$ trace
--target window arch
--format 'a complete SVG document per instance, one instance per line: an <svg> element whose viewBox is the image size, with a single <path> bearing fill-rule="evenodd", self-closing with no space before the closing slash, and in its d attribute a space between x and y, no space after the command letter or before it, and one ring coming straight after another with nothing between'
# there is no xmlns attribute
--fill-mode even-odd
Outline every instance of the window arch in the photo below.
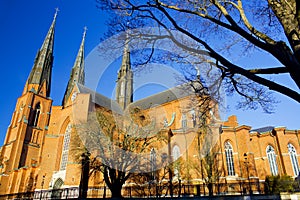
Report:
<svg viewBox="0 0 300 200"><path fill-rule="evenodd" d="M35 105L34 109L31 110L30 114L29 125L32 126L36 126L38 125L39 117L39 116L41 112L41 107L39 102Z"/></svg>
<svg viewBox="0 0 300 200"><path fill-rule="evenodd" d="M179 159L180 155L180 149L178 145L175 145L172 150L172 152L173 162ZM177 177L179 177L179 163L174 163L174 175Z"/></svg>
<svg viewBox="0 0 300 200"><path fill-rule="evenodd" d="M68 154L70 142L71 132L72 129L71 124L68 124L68 125L65 132L64 136L64 140L62 154L60 169L61 170L65 170L66 168L67 163L68 159Z"/></svg>
<svg viewBox="0 0 300 200"><path fill-rule="evenodd" d="M39 118L39 117L41 110L40 103L37 103L35 107L34 116L33 126L37 126Z"/></svg>
<svg viewBox="0 0 300 200"><path fill-rule="evenodd" d="M278 168L276 160L276 156L274 148L270 145L268 145L266 150L267 156L269 163L272 176L273 175L278 175Z"/></svg>
<svg viewBox="0 0 300 200"><path fill-rule="evenodd" d="M297 157L297 153L295 148L290 142L288 145L288 150L291 161L292 166L294 173L295 176L298 176L299 174L299 166Z"/></svg>
<svg viewBox="0 0 300 200"><path fill-rule="evenodd" d="M224 147L225 145L225 152L226 160L227 168L227 172L228 176L234 176L235 174L234 161L233 154L233 150L232 146L229 141L226 141Z"/></svg>

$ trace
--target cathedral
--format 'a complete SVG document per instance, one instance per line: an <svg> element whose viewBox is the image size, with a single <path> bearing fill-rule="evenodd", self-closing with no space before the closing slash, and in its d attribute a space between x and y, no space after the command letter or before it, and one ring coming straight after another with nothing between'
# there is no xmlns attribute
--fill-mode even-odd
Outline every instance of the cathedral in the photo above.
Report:
<svg viewBox="0 0 300 200"><path fill-rule="evenodd" d="M31 192L39 194L43 191L51 191L59 189L66 190L71 188L78 191L82 175L81 163L72 158L71 147L75 124L82 120L86 120L90 112L97 108L102 108L106 110L121 113L128 108L136 108L153 116L158 124L160 132L164 132L170 136L169 146L172 162L181 161L173 165L171 178L174 186L181 184L178 190L183 194L194 195L202 195L208 193L210 183L217 185L212 192L221 194L262 193L265 180L267 176L276 175L286 175L296 178L299 174L300 140L299 136L300 130L290 130L285 127L274 127L268 126L253 130L250 126L238 124L237 116L230 116L227 121L216 120L214 114L210 115L210 133L214 137L208 137L199 126L201 120L197 115L197 108L190 105L197 99L190 90L182 89L180 85L137 101L133 101L134 80L131 65L129 49L125 44L121 66L116 77L116 94L113 100L90 89L85 86L84 52L85 31L72 69L61 105L53 105L50 93L53 59L53 50L56 18L56 14L40 49L35 57L34 64L26 82L22 93L18 99L7 130L5 140L0 152L0 196L4 195ZM89 193L94 188L106 187L102 175L90 178L88 183ZM207 169L209 156L213 158L210 162L216 169L210 173ZM154 145L149 153L160 152L159 145ZM124 184L124 188L131 188L130 180ZM104 197L104 191L101 189L97 197ZM129 196L128 189L121 192L125 196ZM160 154L169 153L165 148ZM159 172L156 178L163 174ZM105 197L109 196L108 190ZM213 156L210 152L214 152Z"/></svg>

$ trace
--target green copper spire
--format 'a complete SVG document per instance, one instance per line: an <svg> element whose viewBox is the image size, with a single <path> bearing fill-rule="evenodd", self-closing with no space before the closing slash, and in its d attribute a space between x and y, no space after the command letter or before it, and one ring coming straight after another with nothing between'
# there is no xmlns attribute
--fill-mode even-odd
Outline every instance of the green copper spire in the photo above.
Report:
<svg viewBox="0 0 300 200"><path fill-rule="evenodd" d="M130 71L131 69L130 53L128 41L127 40L124 48L124 49L122 61L121 68L119 72L120 73L122 73Z"/></svg>
<svg viewBox="0 0 300 200"><path fill-rule="evenodd" d="M123 54L122 63L120 69L118 73L116 92L116 100L119 104L124 111L128 105L133 102L133 73L131 69L130 52L129 45L129 41L126 34L126 37Z"/></svg>
<svg viewBox="0 0 300 200"><path fill-rule="evenodd" d="M51 25L44 41L36 56L32 70L28 78L24 92L26 92L33 89L37 92L39 93L39 91L44 83L45 83L46 87L46 95L48 98L50 94L51 78L53 63L53 56L54 36L54 32L56 20L58 10L57 8Z"/></svg>
<svg viewBox="0 0 300 200"><path fill-rule="evenodd" d="M85 84L85 80L84 63L84 48L85 38L87 29L85 26L82 39L80 47L74 64L72 70L65 94L63 100L63 105L66 105L68 99L72 91L75 84L78 83L79 83L83 85Z"/></svg>

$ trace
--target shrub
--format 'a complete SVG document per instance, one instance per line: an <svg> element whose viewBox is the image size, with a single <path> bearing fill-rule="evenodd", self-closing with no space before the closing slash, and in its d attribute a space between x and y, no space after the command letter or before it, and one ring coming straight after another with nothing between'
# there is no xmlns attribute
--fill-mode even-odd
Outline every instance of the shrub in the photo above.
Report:
<svg viewBox="0 0 300 200"><path fill-rule="evenodd" d="M295 181L294 180L291 176L285 175L281 176L277 175L278 176L268 176L266 177L264 191L265 189L265 194L280 194L280 192L293 192L294 190Z"/></svg>

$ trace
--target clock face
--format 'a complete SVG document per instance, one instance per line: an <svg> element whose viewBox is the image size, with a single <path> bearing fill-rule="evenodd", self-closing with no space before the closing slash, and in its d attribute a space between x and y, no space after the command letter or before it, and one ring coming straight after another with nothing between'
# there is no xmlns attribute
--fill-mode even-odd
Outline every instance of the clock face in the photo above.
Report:
<svg viewBox="0 0 300 200"><path fill-rule="evenodd" d="M75 92L72 94L71 101L74 101L76 99L77 93L78 92Z"/></svg>

